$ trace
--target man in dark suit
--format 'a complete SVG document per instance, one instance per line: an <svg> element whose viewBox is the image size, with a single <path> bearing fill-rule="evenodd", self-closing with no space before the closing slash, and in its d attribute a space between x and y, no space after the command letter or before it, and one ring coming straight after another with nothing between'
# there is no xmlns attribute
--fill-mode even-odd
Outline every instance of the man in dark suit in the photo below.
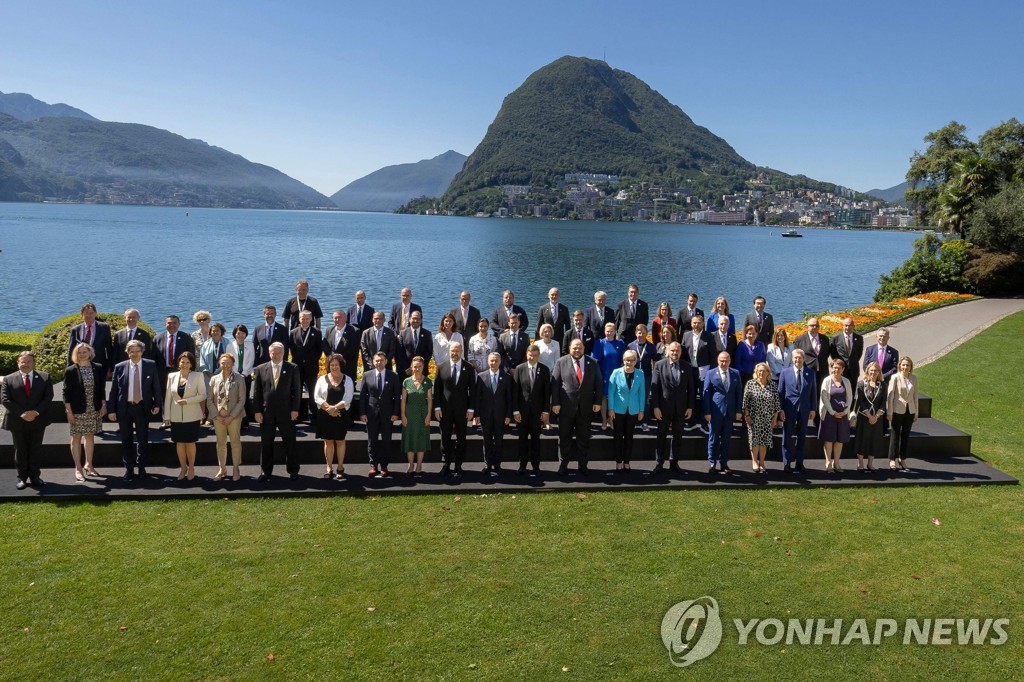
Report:
<svg viewBox="0 0 1024 682"><path fill-rule="evenodd" d="M437 369L434 385L434 407L435 417L439 423L441 434L442 465L441 474L446 477L451 471L453 464L455 476L461 476L466 443L467 422L473 418L476 399L476 373L472 365L462 358L463 349L461 343L455 341L449 345L449 358L440 362L436 359ZM454 447L451 441L453 434L455 438Z"/></svg>
<svg viewBox="0 0 1024 682"><path fill-rule="evenodd" d="M696 395L697 404L701 404L704 379L710 367L714 364L717 348L713 335L705 331L704 317L701 313L691 317L689 330L682 334L681 344L683 349L683 358L688 365L694 391ZM687 430L693 430L698 427L706 432L706 424L696 411Z"/></svg>
<svg viewBox="0 0 1024 682"><path fill-rule="evenodd" d="M127 342L136 339L143 342L145 346L144 357L153 359L153 340L151 335L144 329L138 326L140 315L137 309L131 308L126 310L124 316L126 327L118 331L114 335L112 351L113 355L113 361L115 365L128 359L126 348Z"/></svg>
<svg viewBox="0 0 1024 682"><path fill-rule="evenodd" d="M538 313L535 338L541 338L540 328L545 324L551 324L553 328L553 339L561 345L566 332L572 324L569 309L563 304L559 303L560 295L559 289L552 287L548 293L548 303L540 307Z"/></svg>
<svg viewBox="0 0 1024 682"><path fill-rule="evenodd" d="M322 345L323 340L320 331L313 326L313 313L309 310L303 310L299 316L299 326L291 331L288 347L290 351L291 362L297 366L301 384L305 388L308 398L307 406L310 424L315 424L317 408L314 399L314 391L319 372L320 360L323 354Z"/></svg>
<svg viewBox="0 0 1024 682"><path fill-rule="evenodd" d="M301 312L308 309L313 315L313 326L319 331L321 327L321 321L323 314L317 298L308 295L309 289L309 281L301 278L296 284L295 289L296 294L286 302L283 312L283 317L289 333L299 326Z"/></svg>
<svg viewBox="0 0 1024 682"><path fill-rule="evenodd" d="M301 401L301 383L299 370L294 364L285 361L285 345L280 342L273 342L269 348L269 360L255 367L253 408L256 421L260 425L261 445L260 465L262 472L257 480L264 482L271 480L274 464L274 441L276 432L280 432L285 454L286 469L291 480L298 480L300 466L295 444L296 439L294 422L298 419Z"/></svg>
<svg viewBox="0 0 1024 682"><path fill-rule="evenodd" d="M458 306L449 311L455 318L456 322L456 330L460 332L466 340L478 331L478 325L481 315L479 309L474 306L470 305L471 295L469 291L462 291L459 298L460 302Z"/></svg>
<svg viewBox="0 0 1024 682"><path fill-rule="evenodd" d="M502 296L502 304L495 308L492 313L490 319L490 323L491 329L495 335L499 335L509 328L508 320L513 314L519 316L520 322L520 328L526 329L528 325L528 318L526 312L522 307L515 304L513 291L505 290Z"/></svg>
<svg viewBox="0 0 1024 682"><path fill-rule="evenodd" d="M357 366L360 347L360 334L354 326L348 323L347 313L339 309L332 314L333 324L324 335L323 342L323 351L325 355L338 354L345 359L344 374L350 377L355 385L357 370Z"/></svg>
<svg viewBox="0 0 1024 682"><path fill-rule="evenodd" d="M532 477L539 475L541 426L549 424L549 415L551 391L551 381L550 370L539 362L540 350L536 344L529 344L527 351L527 361L516 367L513 374L514 385L513 394L513 417L518 426L519 452L519 475L525 474L528 460L532 465Z"/></svg>
<svg viewBox="0 0 1024 682"><path fill-rule="evenodd" d="M71 328L66 365L73 365L72 352L75 346L82 342L89 344L93 347L95 354L93 361L103 366L109 377L113 367L113 338L109 324L96 320L97 313L96 306L90 302L86 302L81 309L82 323Z"/></svg>
<svg viewBox="0 0 1024 682"><path fill-rule="evenodd" d="M864 369L871 362L877 362L882 372L883 378L886 382L896 373L899 363L900 354L898 350L888 345L889 335L888 329L883 327L877 330L876 335L877 345L872 345L865 349L863 364Z"/></svg>
<svg viewBox="0 0 1024 682"><path fill-rule="evenodd" d="M255 353L254 360L254 367L270 360L269 349L272 343L281 343L287 349L289 341L288 329L282 324L276 322L277 311L275 306L267 305L263 308L264 318L264 324L255 326L253 340Z"/></svg>
<svg viewBox="0 0 1024 682"><path fill-rule="evenodd" d="M583 341L576 339L570 343L569 354L558 359L552 374L552 412L558 416L559 436L559 476L567 475L569 461L575 458L578 463L579 475L588 474L588 459L590 435L590 425L594 414L600 412L603 395L603 381L600 368L593 358L585 356Z"/></svg>
<svg viewBox="0 0 1024 682"><path fill-rule="evenodd" d="M734 362L736 354L738 343L734 334L729 333L729 318L723 315L718 320L718 331L714 333L713 338L715 346L713 354L716 358L719 352L727 352L730 356L732 362Z"/></svg>
<svg viewBox="0 0 1024 682"><path fill-rule="evenodd" d="M413 312L420 312L422 321L422 311L421 306L412 302L412 292L410 288L403 288L400 293L400 301L392 305L391 312L387 324L397 334L410 325L411 321L411 316Z"/></svg>
<svg viewBox="0 0 1024 682"><path fill-rule="evenodd" d="M177 358L184 352L196 353L194 342L190 335L180 330L180 318L176 315L168 315L165 319L165 332L158 334L154 341L152 354L156 364L161 388L166 386L166 380L169 373L177 370Z"/></svg>
<svg viewBox="0 0 1024 682"><path fill-rule="evenodd" d="M810 318L807 323L807 331L794 339L793 344L794 349L798 348L804 351L805 357L805 365L816 373L816 386L820 387L822 381L829 373L829 359L831 355L831 350L828 338L818 332L819 328L819 320L815 318Z"/></svg>
<svg viewBox="0 0 1024 682"><path fill-rule="evenodd" d="M784 414L782 448L782 459L785 473L791 472L794 466L799 472L804 472L804 449L807 425L814 418L818 392L814 371L805 366L805 355L803 350L795 349L792 353L792 366L781 370L778 379L778 390L781 404Z"/></svg>
<svg viewBox="0 0 1024 682"><path fill-rule="evenodd" d="M348 309L347 316L349 323L353 325L361 333L373 325L373 316L375 312L374 308L366 303L366 296L364 290L358 290L354 296L355 304ZM364 365L372 365L372 358L364 360Z"/></svg>
<svg viewBox="0 0 1024 682"><path fill-rule="evenodd" d="M397 340L395 358L396 371L401 383L407 375L413 358L418 356L423 358L425 371L432 357L433 349L433 336L421 326L422 318L422 311L416 310L410 316L410 325L400 332Z"/></svg>
<svg viewBox="0 0 1024 682"><path fill-rule="evenodd" d="M851 387L855 389L859 373L860 361L864 351L864 338L854 330L855 323L852 317L847 317L842 322L843 330L831 338L832 357L838 357L843 359L845 363L844 375L851 383Z"/></svg>
<svg viewBox="0 0 1024 682"><path fill-rule="evenodd" d="M361 349L364 372L372 368L374 355L379 352L384 353L387 358L387 365L390 366L396 354L397 338L395 332L384 324L384 312L376 311L373 315L373 325L362 333L360 344Z"/></svg>
<svg viewBox="0 0 1024 682"><path fill-rule="evenodd" d="M518 317L514 315L509 318L509 329L501 334L498 338L497 345L502 361L502 367L505 372L511 373L515 367L525 361L527 349L530 344L530 340L527 334L520 327Z"/></svg>
<svg viewBox="0 0 1024 682"><path fill-rule="evenodd" d="M44 483L40 477L41 451L45 429L49 422L49 408L53 398L53 385L48 373L34 370L35 356L31 351L22 351L17 358L18 371L4 377L0 386L0 404L4 409L2 428L11 432L17 476L16 489L23 490L30 484L34 487L41 487Z"/></svg>
<svg viewBox="0 0 1024 682"><path fill-rule="evenodd" d="M648 423L654 420L650 410L651 389L654 364L661 359L657 352L656 345L648 341L646 325L638 324L635 331L635 339L628 343L626 349L637 353L636 369L640 370L644 375L646 392L644 411L644 418L641 427L644 432L649 431Z"/></svg>
<svg viewBox="0 0 1024 682"><path fill-rule="evenodd" d="M653 472L661 472L667 459L672 471L681 473L678 463L682 453L682 443L684 427L692 417L697 401L689 365L682 360L682 344L673 341L667 348L667 357L660 360L654 365L650 403L657 425L656 463ZM672 433L672 446L670 454L668 447L668 435L670 428Z"/></svg>
<svg viewBox="0 0 1024 682"><path fill-rule="evenodd" d="M717 366L709 370L705 378L703 393L703 408L705 419L709 426L708 449L709 473L714 473L717 460L722 473L729 474L731 470L728 465L729 450L734 421L742 420L742 395L743 389L739 372L730 367L731 357L726 351L717 354Z"/></svg>
<svg viewBox="0 0 1024 682"><path fill-rule="evenodd" d="M607 294L603 291L597 291L594 295L594 305L584 310L584 322L591 332L592 339L604 338L605 331L605 325L610 322L615 322L615 314L613 310L606 305L607 299ZM586 349L586 353L589 355L591 349Z"/></svg>
<svg viewBox="0 0 1024 682"><path fill-rule="evenodd" d="M360 389L361 421L366 425L369 468L368 475L373 478L379 474L383 477L389 476L388 468L392 439L393 424L401 417L401 381L398 376L387 368L389 360L385 353L379 352L372 357L373 370L365 371Z"/></svg>
<svg viewBox="0 0 1024 682"><path fill-rule="evenodd" d="M156 364L153 360L143 358L144 344L137 339L127 344L128 360L115 365L107 404L108 420L118 422L121 439L126 482L133 481L137 472L139 479L147 478L146 468L149 440L149 417L160 414L163 404L163 384L160 380Z"/></svg>
<svg viewBox="0 0 1024 682"><path fill-rule="evenodd" d="M681 334L686 330L691 329L691 318L698 315L704 319L704 311L697 306L698 301L698 297L696 293L691 293L688 295L687 306L679 306L676 319L677 321L677 328Z"/></svg>
<svg viewBox="0 0 1024 682"><path fill-rule="evenodd" d="M593 332L586 323L584 312L576 309L573 314L573 322L563 339L561 346L561 355L567 355L571 341L575 339L579 339L584 342L585 354L589 356L593 348L595 338Z"/></svg>
<svg viewBox="0 0 1024 682"><path fill-rule="evenodd" d="M648 304L639 298L639 292L637 284L630 284L627 290L627 298L619 303L615 312L616 335L620 338L628 338L632 331L636 329L637 324L647 325L649 321L649 313Z"/></svg>
<svg viewBox="0 0 1024 682"><path fill-rule="evenodd" d="M773 316L765 311L766 299L762 296L758 296L753 300L754 311L747 313L744 320L743 326L744 330L748 325L753 325L757 331L757 340L760 340L766 347L773 342L774 331L775 330Z"/></svg>
<svg viewBox="0 0 1024 682"><path fill-rule="evenodd" d="M502 357L498 352L491 352L488 357L488 370L477 375L476 399L474 415L480 420L483 436L484 474L498 475L501 470L501 464L505 429L511 421L513 409L513 381L510 375L502 370Z"/></svg>

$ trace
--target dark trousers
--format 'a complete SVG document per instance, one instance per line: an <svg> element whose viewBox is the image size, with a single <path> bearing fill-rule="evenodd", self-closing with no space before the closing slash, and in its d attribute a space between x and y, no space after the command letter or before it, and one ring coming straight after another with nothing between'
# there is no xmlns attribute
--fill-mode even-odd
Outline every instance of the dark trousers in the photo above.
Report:
<svg viewBox="0 0 1024 682"><path fill-rule="evenodd" d="M392 444L393 423L388 416L369 414L367 418L366 428L367 432L367 443L368 461L371 466L380 469L386 469L389 463Z"/></svg>
<svg viewBox="0 0 1024 682"><path fill-rule="evenodd" d="M590 434L590 425L594 412L581 406L576 409L567 409L564 405L559 415L559 460L561 466L576 458L579 465L585 467L588 463L588 458Z"/></svg>
<svg viewBox="0 0 1024 682"><path fill-rule="evenodd" d="M731 415L723 416L712 413L712 418L710 424L710 431L708 439L708 460L709 466L713 466L716 461L723 467L728 465L730 443L733 430L733 422Z"/></svg>
<svg viewBox="0 0 1024 682"><path fill-rule="evenodd" d="M527 412L521 412L521 421L518 425L519 455L519 466L525 468L528 462L535 468L539 468L540 458L540 438L542 426L540 419L540 414L531 414Z"/></svg>
<svg viewBox="0 0 1024 682"><path fill-rule="evenodd" d="M691 425L701 425L704 423L703 416L703 410L699 407L702 405L703 383L700 379L699 368L691 367L691 383L695 395L694 400L698 408L692 410L691 417L689 423Z"/></svg>
<svg viewBox="0 0 1024 682"><path fill-rule="evenodd" d="M14 456L18 479L24 480L40 475L41 450L46 426L33 422L27 423L17 419L19 423L15 424L16 417L9 416L11 423L11 432L14 450Z"/></svg>
<svg viewBox="0 0 1024 682"><path fill-rule="evenodd" d="M481 424L483 436L483 455L485 465L491 467L499 467L502 459L504 434L505 428L504 415L493 414L481 419Z"/></svg>
<svg viewBox="0 0 1024 682"><path fill-rule="evenodd" d="M681 455L685 421L683 414L672 414L666 410L662 410L662 420L657 421L656 452L656 462L663 463L667 460L673 462L679 460ZM671 453L668 447L668 436L670 429L672 434Z"/></svg>
<svg viewBox="0 0 1024 682"><path fill-rule="evenodd" d="M251 388L253 379L252 374L244 376L245 382L245 407L244 420L247 422L253 420L253 408L251 396L252 392Z"/></svg>
<svg viewBox="0 0 1024 682"><path fill-rule="evenodd" d="M803 465L804 459L805 442L807 427L807 414L801 414L796 410L783 404L785 419L783 423L782 456L783 466L795 464Z"/></svg>
<svg viewBox="0 0 1024 682"><path fill-rule="evenodd" d="M905 459L907 455L910 435L915 414L908 412L902 414L894 413L891 423L889 450L889 459Z"/></svg>
<svg viewBox="0 0 1024 682"><path fill-rule="evenodd" d="M263 412L263 421L260 425L261 445L260 465L263 473L271 476L274 467L275 435L279 431L284 448L286 469L290 475L299 473L299 463L295 447L296 440L294 423L288 414L281 416L275 415L269 412Z"/></svg>
<svg viewBox="0 0 1024 682"><path fill-rule="evenodd" d="M615 453L616 463L630 463L632 454L634 433L638 419L638 415L634 414L625 414L615 413L613 424L613 449Z"/></svg>
<svg viewBox="0 0 1024 682"><path fill-rule="evenodd" d="M308 396L307 409L309 416L310 423L315 424L317 409L314 399L314 392L317 379L318 367L302 367L300 371L301 382ZM302 418L300 413L300 420Z"/></svg>
<svg viewBox="0 0 1024 682"><path fill-rule="evenodd" d="M122 445L123 461L126 471L132 471L137 467L141 469L146 468L149 441L148 426L150 414L145 409L142 403L135 404L127 403L124 412L118 415L118 421Z"/></svg>
<svg viewBox="0 0 1024 682"><path fill-rule="evenodd" d="M466 448L467 423L465 410L459 411L448 408L443 410L440 422L442 459L443 464L461 467L463 462ZM454 435L455 441L454 446L451 439Z"/></svg>

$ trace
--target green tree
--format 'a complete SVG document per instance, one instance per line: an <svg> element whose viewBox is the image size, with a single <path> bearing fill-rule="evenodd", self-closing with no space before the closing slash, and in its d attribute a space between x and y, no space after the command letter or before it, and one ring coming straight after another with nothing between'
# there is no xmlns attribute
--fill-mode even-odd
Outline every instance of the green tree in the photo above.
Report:
<svg viewBox="0 0 1024 682"><path fill-rule="evenodd" d="M1018 182L1007 185L995 195L978 203L977 207L970 220L970 235L973 242L992 250L1014 253L1024 258L1024 183Z"/></svg>
<svg viewBox="0 0 1024 682"><path fill-rule="evenodd" d="M875 295L875 300L881 302L933 291L972 292L971 282L963 275L968 263L971 244L961 239L945 240L934 234L929 233L914 241L914 250L912 256L889 274L880 276L880 286Z"/></svg>
<svg viewBox="0 0 1024 682"><path fill-rule="evenodd" d="M926 135L923 139L930 144L924 152L916 151L910 158L911 165L905 177L910 186L905 195L907 200L916 204L921 211L922 224L932 224L932 216L939 208L938 200L944 184L953 177L956 164L969 158L978 156L978 146L966 136L966 126L954 121L944 127Z"/></svg>
<svg viewBox="0 0 1024 682"><path fill-rule="evenodd" d="M996 192L999 173L995 163L985 157L973 156L955 164L952 176L941 188L937 202L937 215L940 224L956 232L960 239L966 239L967 222L977 202L992 195Z"/></svg>
<svg viewBox="0 0 1024 682"><path fill-rule="evenodd" d="M995 163L1004 181L1010 182L1019 181L1024 181L1024 124L1018 122L1016 118L1012 118L986 131L979 139L978 144L981 154Z"/></svg>

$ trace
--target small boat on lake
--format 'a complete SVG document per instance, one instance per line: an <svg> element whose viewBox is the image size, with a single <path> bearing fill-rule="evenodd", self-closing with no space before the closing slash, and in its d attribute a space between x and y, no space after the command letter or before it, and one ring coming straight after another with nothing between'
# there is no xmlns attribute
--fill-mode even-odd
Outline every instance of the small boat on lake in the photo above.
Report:
<svg viewBox="0 0 1024 682"><path fill-rule="evenodd" d="M782 237L795 238L801 238L804 236L795 229L791 229L783 232L781 234Z"/></svg>

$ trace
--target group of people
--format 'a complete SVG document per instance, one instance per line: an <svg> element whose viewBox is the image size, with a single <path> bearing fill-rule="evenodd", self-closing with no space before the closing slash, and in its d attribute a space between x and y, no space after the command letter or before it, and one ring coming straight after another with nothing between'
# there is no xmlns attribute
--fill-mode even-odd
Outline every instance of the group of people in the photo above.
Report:
<svg viewBox="0 0 1024 682"><path fill-rule="evenodd" d="M357 290L354 305L332 312L332 325L321 333L322 311L306 280L298 281L278 323L276 306L264 306L263 321L252 330L239 323L230 332L203 309L192 317L198 328L191 336L181 330L177 315L166 316L163 331L152 336L139 326L139 311L125 311L125 327L113 335L90 302L81 307L82 322L71 329L63 395L77 480L93 476L94 438L105 418L119 425L126 480L147 476L149 421L159 416L175 444L182 480L195 478L196 445L204 425L215 428L219 468L214 480L240 479L241 429L254 420L261 431L260 480L271 479L279 436L289 477L299 478L295 424L307 420L324 443L325 477L343 480L346 436L356 417L366 426L370 476L389 476L393 434L399 424L408 473L419 478L430 443L430 421L437 421L441 437L441 476L462 476L468 427L475 424L483 434L484 474L498 475L502 468L505 431L515 422L518 434L518 474L539 475L541 431L558 424L560 477L576 462L579 475L587 475L592 421L612 433L617 472L630 470L635 428L656 429L655 472L679 469L685 430L706 433L708 472L730 473L729 446L736 422L746 426L753 472L763 473L775 430L781 425L783 471L804 471L806 428L815 421L829 472L839 472L843 446L853 438L860 471L874 470L874 459L888 454L890 469L904 469L911 425L918 417L917 384L912 361L888 345L888 330L877 330L877 344L867 346L849 317L831 339L818 333L818 319L811 318L804 333L790 341L757 296L737 335L736 318L724 296L717 298L706 316L693 292L674 316L668 302L660 303L653 319L635 284L613 310L604 291L595 292L593 306L570 311L554 287L538 311L532 340L527 314L509 290L487 318L464 290L456 306L442 315L436 334L424 329L422 309L405 287L387 317ZM18 371L2 379L3 426L13 433L19 486L41 485L37 455L54 390L47 374L35 369L31 351L19 356ZM230 443L232 471L226 467Z"/></svg>

